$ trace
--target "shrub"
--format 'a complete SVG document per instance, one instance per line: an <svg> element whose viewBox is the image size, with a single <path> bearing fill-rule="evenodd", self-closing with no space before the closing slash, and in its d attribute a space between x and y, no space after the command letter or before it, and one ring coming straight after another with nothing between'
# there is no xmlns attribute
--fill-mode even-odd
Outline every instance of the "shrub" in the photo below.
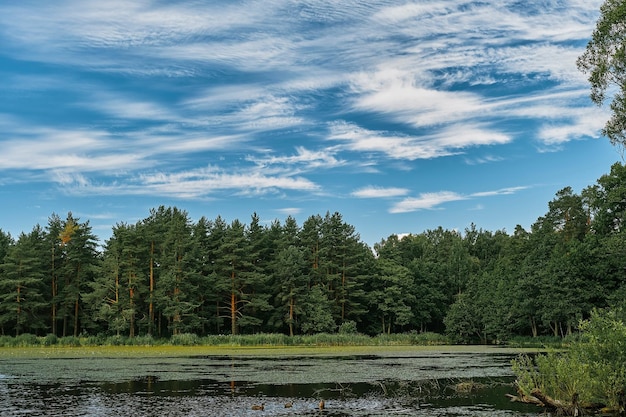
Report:
<svg viewBox="0 0 626 417"><path fill-rule="evenodd" d="M79 338L74 336L66 336L59 339L58 340L58 344L64 346L74 347L78 347L81 346L81 342Z"/></svg>
<svg viewBox="0 0 626 417"><path fill-rule="evenodd" d="M176 334L171 337L170 342L172 345L183 346L191 346L200 344L200 338L196 334L192 333L182 333L180 334Z"/></svg>
<svg viewBox="0 0 626 417"><path fill-rule="evenodd" d="M142 346L152 346L156 344L157 344L157 342L153 337L152 335L146 334L148 335L137 336L133 338L129 339L128 343L133 345Z"/></svg>
<svg viewBox="0 0 626 417"><path fill-rule="evenodd" d="M58 337L54 334L48 334L43 338L42 343L45 346L52 346L57 344L58 342Z"/></svg>
<svg viewBox="0 0 626 417"><path fill-rule="evenodd" d="M569 349L565 352L552 352L545 355L538 355L534 361L528 356L522 356L513 361L513 370L517 377L518 389L527 396L536 388L553 398L568 401L576 392L581 403L603 403L612 408L618 408L619 394L626 386L626 351L624 344L626 337L626 325L623 319L625 313L620 309L615 310L593 311L589 320L581 322L580 327L582 333L579 338L572 341Z"/></svg>
<svg viewBox="0 0 626 417"><path fill-rule="evenodd" d="M339 328L339 334L356 334L358 333L356 321L349 320L342 323Z"/></svg>
<svg viewBox="0 0 626 417"><path fill-rule="evenodd" d="M25 333L20 335L15 338L15 346L25 347L30 346L34 346L39 345L39 341L36 335Z"/></svg>
<svg viewBox="0 0 626 417"><path fill-rule="evenodd" d="M123 336L119 335L116 335L109 337L105 340L108 345L115 346L120 346L127 345L127 338Z"/></svg>

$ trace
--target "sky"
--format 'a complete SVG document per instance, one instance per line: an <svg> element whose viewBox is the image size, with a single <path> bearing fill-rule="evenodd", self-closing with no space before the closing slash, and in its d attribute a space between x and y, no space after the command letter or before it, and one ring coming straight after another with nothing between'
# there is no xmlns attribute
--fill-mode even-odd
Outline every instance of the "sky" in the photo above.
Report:
<svg viewBox="0 0 626 417"><path fill-rule="evenodd" d="M527 229L548 211L548 204L560 189L570 186L577 194L603 176L622 155L600 133L609 113L589 100L589 84L575 63L591 36L602 0L422 0L418 1L328 0L189 1L115 0L0 0L0 228L15 237L39 224L45 226L53 212L64 218L68 212L88 223L102 242L110 237L112 228L120 222L134 223L149 216L150 209L165 205L186 210L193 222L201 218L249 221L255 212L264 224L294 216L300 226L311 215L339 212L370 247L393 234L419 233L439 227L462 232L473 223L480 230L513 232L517 224Z"/></svg>

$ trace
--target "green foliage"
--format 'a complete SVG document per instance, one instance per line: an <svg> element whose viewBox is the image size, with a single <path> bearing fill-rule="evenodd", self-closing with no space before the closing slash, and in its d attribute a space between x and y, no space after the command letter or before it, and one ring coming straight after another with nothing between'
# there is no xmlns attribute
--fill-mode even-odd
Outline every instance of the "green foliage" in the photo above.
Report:
<svg viewBox="0 0 626 417"><path fill-rule="evenodd" d="M58 337L54 334L47 334L43 339L42 344L45 346L53 346L57 344L58 342Z"/></svg>
<svg viewBox="0 0 626 417"><path fill-rule="evenodd" d="M170 338L170 342L172 345L185 346L190 346L199 345L201 341L197 334L190 333L183 333L174 335Z"/></svg>
<svg viewBox="0 0 626 417"><path fill-rule="evenodd" d="M602 133L607 136L613 144L626 145L626 57L626 4L621 0L606 0L600 8L600 17L584 54L579 57L577 63L579 70L588 75L591 88L591 100L601 106L607 97L607 93L615 91L610 107L613 115L607 122Z"/></svg>
<svg viewBox="0 0 626 417"><path fill-rule="evenodd" d="M56 343L60 346L73 347L77 347L82 346L82 344L80 338L75 336L66 336L58 339L58 343Z"/></svg>
<svg viewBox="0 0 626 417"><path fill-rule="evenodd" d="M517 376L517 384L523 394L528 395L536 388L555 399L569 400L574 393L578 394L581 403L603 403L613 408L618 407L618 393L626 387L626 325L622 308L614 310L599 310L593 311L590 319L581 323L581 337L573 342L566 352L554 352L536 357L534 361L528 356L522 356L513 361L513 371Z"/></svg>
<svg viewBox="0 0 626 417"><path fill-rule="evenodd" d="M17 335L15 342L16 342L15 346L31 346L39 344L39 340L36 336L32 334L25 333L18 336Z"/></svg>
<svg viewBox="0 0 626 417"><path fill-rule="evenodd" d="M577 334L580 320L589 317L591 310L619 304L626 294L623 272L626 266L626 165L614 164L609 173L578 195L568 186L557 192L547 211L527 232L519 225L511 235L479 229L473 224L463 233L440 228L399 238L395 234L375 245L374 254L339 213L310 216L300 227L292 217L265 226L255 213L248 226L237 219L228 224L220 217L192 222L185 211L163 205L135 224L116 224L112 236L100 250L88 224L69 214L65 219L53 214L45 230L38 226L15 240L0 232L0 335L55 335L46 344L153 344L177 335L182 343L205 343L203 339L215 337L218 343L264 343L265 335L284 334L292 337L266 343L297 343L297 337L338 333L352 342L361 344L359 336L385 335L391 341L399 333L399 343L414 343L411 339L426 334L446 334L440 338L457 343L503 343L517 337L533 337L533 344L541 346L545 337L565 339ZM252 340L224 339L222 334L253 336ZM196 335L200 340L185 341L189 334Z"/></svg>
<svg viewBox="0 0 626 417"><path fill-rule="evenodd" d="M338 333L341 334L356 334L358 333L357 326L355 321L350 320L350 321L343 322L339 327Z"/></svg>
<svg viewBox="0 0 626 417"><path fill-rule="evenodd" d="M332 306L324 290L320 285L316 285L308 292L303 303L303 317L301 319L301 327L303 332L308 334L317 333L334 332L336 325L332 316Z"/></svg>

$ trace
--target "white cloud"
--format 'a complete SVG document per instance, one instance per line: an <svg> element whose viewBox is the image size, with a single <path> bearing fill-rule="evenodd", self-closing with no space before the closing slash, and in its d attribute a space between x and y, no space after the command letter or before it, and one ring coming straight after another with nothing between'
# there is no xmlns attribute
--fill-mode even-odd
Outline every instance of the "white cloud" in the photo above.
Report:
<svg viewBox="0 0 626 417"><path fill-rule="evenodd" d="M483 111L480 97L474 94L463 92L450 92L424 88L416 86L411 74L407 74L396 70L382 70L372 74L361 74L353 80L353 88L358 94L355 100L355 108L362 110L387 113L399 121L412 124L417 127L436 125L444 122L448 123L468 118L469 115L479 113Z"/></svg>
<svg viewBox="0 0 626 417"><path fill-rule="evenodd" d="M345 160L338 159L332 149L326 149L315 151L309 150L301 146L297 146L295 155L273 156L250 156L246 159L253 162L259 167L268 168L278 166L288 171L294 171L318 169L326 169L338 167L346 164Z"/></svg>
<svg viewBox="0 0 626 417"><path fill-rule="evenodd" d="M319 189L318 185L304 178L285 176L269 176L257 171L227 172L220 169L210 167L206 169L193 170L179 173L171 173L145 174L141 176L142 184L153 192L163 195L174 195L189 198L209 195L215 191L224 190L267 192L273 192L280 189L298 191L315 191Z"/></svg>
<svg viewBox="0 0 626 417"><path fill-rule="evenodd" d="M59 183L68 194L95 195L144 195L190 199L198 199L210 197L224 197L226 192L241 195L252 195L275 194L281 191L317 192L321 186L305 178L285 176L270 176L258 171L242 169L238 171L232 170L227 172L217 167L210 167L177 172L169 172L141 173L122 182L97 183L90 181L79 175L67 175L59 176Z"/></svg>
<svg viewBox="0 0 626 417"><path fill-rule="evenodd" d="M508 195L515 194L516 192L524 190L530 188L527 186L520 186L516 187L510 187L504 188L497 190L482 192L478 192L470 194L470 198L486 197L504 195Z"/></svg>
<svg viewBox="0 0 626 417"><path fill-rule="evenodd" d="M420 210L433 210L446 203L457 201L467 200L486 197L490 197L504 195L509 195L530 188L526 186L519 186L517 187L510 187L492 191L478 192L466 195L461 194L449 191L444 191L428 193L423 193L416 197L412 197L406 198L395 204L389 210L390 213L401 213L412 212Z"/></svg>
<svg viewBox="0 0 626 417"><path fill-rule="evenodd" d="M115 152L115 140L109 136L106 132L97 130L58 130L53 128L29 127L19 127L13 126L14 130L6 133L10 138L3 141L0 156L0 170L16 169L29 170L62 170L90 172L119 170L135 166L143 160L144 156L141 151L133 152Z"/></svg>
<svg viewBox="0 0 626 417"><path fill-rule="evenodd" d="M302 212L302 208L288 207L286 208L282 208L275 210L279 213L286 216L294 216L299 214Z"/></svg>
<svg viewBox="0 0 626 417"><path fill-rule="evenodd" d="M408 194L409 190L405 188L391 187L381 187L369 186L358 189L351 193L352 196L360 198L386 198L402 196Z"/></svg>
<svg viewBox="0 0 626 417"><path fill-rule="evenodd" d="M385 154L390 158L411 160L422 159L428 159L452 155L460 152L466 148L481 145L490 145L508 143L511 139L508 135L486 129L478 125L452 125L422 136L403 136L387 132L379 132L368 130L347 122L337 122L330 125L329 139L331 140L343 142L346 149L355 152L373 152Z"/></svg>
<svg viewBox="0 0 626 417"><path fill-rule="evenodd" d="M576 108L563 113L569 118L559 123L552 123L543 125L538 134L538 139L546 145L559 145L574 139L586 137L600 137L599 133L604 126L605 122L608 118L607 112L598 109Z"/></svg>
<svg viewBox="0 0 626 417"><path fill-rule="evenodd" d="M427 209L435 209L436 207L445 203L467 199L467 197L454 192L446 191L440 191L442 192L424 193L420 194L419 197L413 197L407 198L397 203L390 209L390 213L404 213Z"/></svg>
<svg viewBox="0 0 626 417"><path fill-rule="evenodd" d="M9 73L6 91L43 95L45 91L69 93L58 112L81 115L63 120L64 127L26 119L4 118L0 170L42 171L59 185L84 192L142 194L196 198L223 192L243 193L318 192L322 186L302 176L306 173L351 165L382 173L381 156L410 170L416 165L406 162L468 153L469 147L500 146L519 140L533 140L547 146L558 146L570 140L597 135L607 113L583 107L588 86L573 64L589 35L602 0L526 3L513 0L498 2L469 2L464 0L386 1L311 1L271 0L255 3L121 1L93 2L61 0L54 2L6 2L0 5L0 35L4 40L3 55L32 65L33 75ZM447 191L406 198L391 208L392 213L436 208L445 203L507 192L503 190L465 195ZM409 195L403 187L354 186L354 198L389 198ZM128 87L141 86L135 93L108 83L115 77ZM51 74L37 73L37 63L53 64ZM498 157L471 158L476 164L497 161ZM515 131L510 122L528 122L523 132ZM202 170L193 167L208 163L224 165ZM289 129L291 136L266 135ZM505 92L511 82L516 94Z"/></svg>

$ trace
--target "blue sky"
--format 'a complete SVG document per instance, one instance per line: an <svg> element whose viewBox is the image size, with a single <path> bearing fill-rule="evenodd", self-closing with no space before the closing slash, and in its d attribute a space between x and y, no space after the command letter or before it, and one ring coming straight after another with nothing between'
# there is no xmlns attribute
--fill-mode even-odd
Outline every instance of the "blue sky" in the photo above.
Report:
<svg viewBox="0 0 626 417"><path fill-rule="evenodd" d="M294 215L300 224L311 215L339 211L370 246L391 234L418 233L439 227L462 231L474 222L479 229L513 231L518 223L526 229L544 213L558 190L570 185L577 193L594 182L622 157L600 134L608 110L591 104L588 83L574 65L593 31L601 0L517 1L508 0L476 1L448 0L414 1L321 0L203 1L161 1L7 0L0 3L0 228L14 236L46 221L53 212L64 217L68 211L90 224L103 241L117 222L133 223L148 216L150 208L171 204L187 211L194 222L202 216L247 222L255 211L264 223Z"/></svg>

